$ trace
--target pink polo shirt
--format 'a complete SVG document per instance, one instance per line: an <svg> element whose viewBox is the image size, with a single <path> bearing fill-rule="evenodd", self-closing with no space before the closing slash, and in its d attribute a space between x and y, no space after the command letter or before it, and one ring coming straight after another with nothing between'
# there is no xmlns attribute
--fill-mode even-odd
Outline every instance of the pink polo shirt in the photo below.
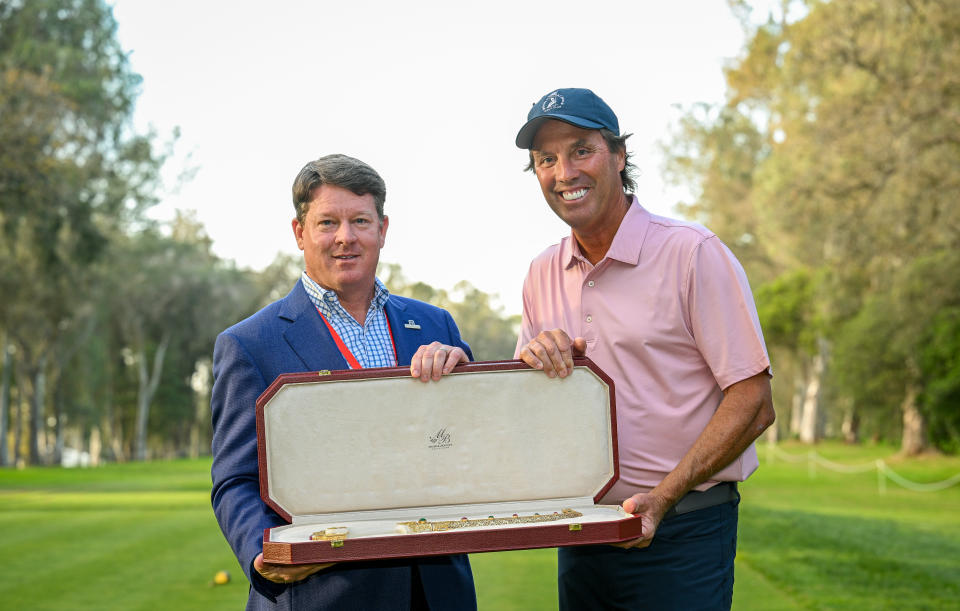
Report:
<svg viewBox="0 0 960 611"><path fill-rule="evenodd" d="M572 234L533 259L523 289L523 322L516 353L541 331L558 328L587 340L587 355L615 381L621 478L601 502L619 503L640 490L648 490L660 482L679 462L709 422L722 398L722 389L768 369L770 365L749 284L740 263L718 237L700 225L649 214L634 198L605 257L595 267L583 256ZM697 489L704 490L720 481L743 481L759 466L754 445Z"/></svg>

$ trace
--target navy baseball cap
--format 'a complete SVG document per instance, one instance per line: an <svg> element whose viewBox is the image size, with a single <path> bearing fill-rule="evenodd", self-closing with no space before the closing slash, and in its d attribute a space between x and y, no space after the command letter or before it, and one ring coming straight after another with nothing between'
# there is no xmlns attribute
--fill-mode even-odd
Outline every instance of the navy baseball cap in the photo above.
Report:
<svg viewBox="0 0 960 611"><path fill-rule="evenodd" d="M522 149L531 149L536 134L543 122L551 119L563 121L578 127L589 129L597 129L606 128L619 137L619 126L617 117L607 104L598 96L589 89L575 88L556 89L545 95L532 107L527 116L527 121L517 134L515 145Z"/></svg>

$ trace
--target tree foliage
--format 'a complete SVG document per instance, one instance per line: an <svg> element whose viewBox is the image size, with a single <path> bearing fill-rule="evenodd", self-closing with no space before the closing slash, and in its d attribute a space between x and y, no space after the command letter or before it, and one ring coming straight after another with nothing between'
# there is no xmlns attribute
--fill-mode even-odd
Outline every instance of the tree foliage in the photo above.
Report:
<svg viewBox="0 0 960 611"><path fill-rule="evenodd" d="M884 430L898 408L903 414L904 447L923 447L907 440L912 424L941 448L956 447L955 405L956 373L948 359L930 357L952 347L952 309L960 288L943 277L951 273L946 254L960 247L960 107L960 4L936 0L829 2L812 0L783 3L780 13L759 24L751 18L749 2L730 2L747 26L748 40L743 55L727 68L728 98L720 107L695 107L685 115L667 148L669 169L676 180L694 185L696 200L684 209L715 229L742 259L757 287L757 301L769 343L791 352L809 377L813 357L825 359L824 373L835 408L847 404ZM927 429L923 419L938 426Z"/></svg>
<svg viewBox="0 0 960 611"><path fill-rule="evenodd" d="M379 274L391 292L428 302L448 310L456 321L462 337L470 346L476 360L493 360L512 359L516 345L520 316L505 316L500 306L494 304L492 297L465 281L458 283L451 292L434 288L422 282L411 282L404 275L399 264L387 264L380 267Z"/></svg>
<svg viewBox="0 0 960 611"><path fill-rule="evenodd" d="M213 254L211 241L193 214L181 213L170 223L150 222L143 213L157 201L164 154L158 151L153 133L135 134L130 122L140 83L117 39L113 12L103 0L0 0L0 336L3 340L0 386L0 465L7 466L9 458L28 463L57 462L64 447L86 448L95 458L122 460L202 453L210 447L209 391L212 347L217 333L287 293L302 271L302 259L283 254L261 272L239 268ZM464 282L451 293L405 280L395 266L396 289L452 309L479 358L508 358L513 352L514 331L487 295Z"/></svg>
<svg viewBox="0 0 960 611"><path fill-rule="evenodd" d="M93 315L90 299L95 291L93 271L111 238L151 202L161 158L153 151L150 137L133 134L128 125L139 83L116 39L116 24L109 8L99 0L33 0L0 3L0 77L4 86L0 98L0 173L0 289L5 297L0 304L0 322L18 350L20 390L30 387L31 409L29 443L29 462L39 461L38 437L43 424L48 367L56 377L60 365L54 353L72 353L76 348L67 344Z"/></svg>

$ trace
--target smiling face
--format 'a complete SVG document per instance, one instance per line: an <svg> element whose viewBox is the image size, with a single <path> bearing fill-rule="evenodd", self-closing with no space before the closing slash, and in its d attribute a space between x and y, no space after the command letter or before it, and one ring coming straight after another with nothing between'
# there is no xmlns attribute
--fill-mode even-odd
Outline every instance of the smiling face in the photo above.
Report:
<svg viewBox="0 0 960 611"><path fill-rule="evenodd" d="M337 292L341 300L368 296L372 293L379 253L384 244L389 218L379 219L372 194L358 195L341 187L323 184L314 191L302 224L296 218L291 222L298 246L303 251L307 275L323 287Z"/></svg>
<svg viewBox="0 0 960 611"><path fill-rule="evenodd" d="M626 161L624 152L611 152L600 131L580 128L558 120L549 120L544 123L535 136L531 153L535 172L547 203L558 216L571 227L578 239L609 235L611 241L627 209L627 200L620 175Z"/></svg>

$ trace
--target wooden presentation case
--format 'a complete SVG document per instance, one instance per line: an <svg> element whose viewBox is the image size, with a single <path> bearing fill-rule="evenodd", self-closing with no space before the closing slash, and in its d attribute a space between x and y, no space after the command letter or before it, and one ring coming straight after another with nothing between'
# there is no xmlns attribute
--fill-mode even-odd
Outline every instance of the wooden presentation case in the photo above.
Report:
<svg viewBox="0 0 960 611"><path fill-rule="evenodd" d="M613 382L588 358L578 357L572 375L555 380L519 361L487 361L461 365L438 382L423 383L411 377L408 368L387 368L280 375L260 397L256 404L261 497L290 524L264 531L264 560L284 564L350 561L607 543L640 537L640 520L616 506L596 504L618 478L616 415ZM549 515L566 509L578 511L581 517L542 522L473 527L412 534L396 532L399 522L471 520ZM343 526L350 530L345 540L310 540L312 533Z"/></svg>

